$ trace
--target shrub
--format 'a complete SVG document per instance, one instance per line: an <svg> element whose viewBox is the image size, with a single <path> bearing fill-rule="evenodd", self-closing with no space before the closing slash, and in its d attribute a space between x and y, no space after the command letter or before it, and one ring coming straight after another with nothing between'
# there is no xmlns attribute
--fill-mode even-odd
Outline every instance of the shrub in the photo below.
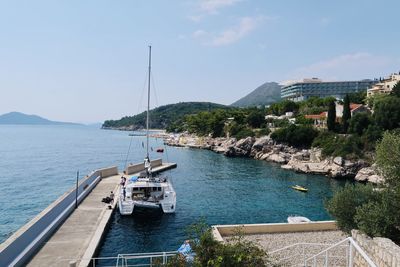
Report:
<svg viewBox="0 0 400 267"><path fill-rule="evenodd" d="M367 113L366 112L362 112L354 115L351 119L349 125L349 132L351 133L355 133L361 136L363 133L368 127L372 122L371 116Z"/></svg>
<svg viewBox="0 0 400 267"><path fill-rule="evenodd" d="M385 130L391 130L400 127L400 98L391 96L386 96L375 101L374 106L374 117L376 124Z"/></svg>
<svg viewBox="0 0 400 267"><path fill-rule="evenodd" d="M400 191L398 190L386 189L379 192L378 197L376 201L370 201L360 207L357 208L355 216L355 220L359 229L371 237L381 236L379 237L386 237L396 242L400 242Z"/></svg>
<svg viewBox="0 0 400 267"><path fill-rule="evenodd" d="M381 141L377 146L376 151L376 162L384 177L387 184L392 187L400 187L400 132L398 131L396 132L385 132Z"/></svg>
<svg viewBox="0 0 400 267"><path fill-rule="evenodd" d="M211 229L203 222L189 226L188 232L190 239L193 240L192 244L192 248L196 255L194 259L193 266L210 267L231 267L276 266L268 258L266 252L259 248L252 242L244 240L242 235L239 230L234 237L227 243L223 243L216 241L213 237Z"/></svg>
<svg viewBox="0 0 400 267"><path fill-rule="evenodd" d="M346 184L345 187L336 192L333 197L325 202L325 206L329 213L336 219L338 227L343 231L349 234L351 230L357 228L357 223L355 217L358 208L367 203L376 199L377 197L377 192L374 191L372 185L356 184L354 185L350 184Z"/></svg>
<svg viewBox="0 0 400 267"><path fill-rule="evenodd" d="M314 139L318 135L318 131L313 128L309 126L302 126L290 125L290 126L283 128L277 130L271 134L271 138L275 141L281 143L285 143L297 147L310 147Z"/></svg>
<svg viewBox="0 0 400 267"><path fill-rule="evenodd" d="M355 159L359 158L362 154L363 146L361 138L357 135L353 135L347 136L340 135L330 132L325 131L319 134L312 144L313 147L318 147L322 149L322 156L340 156L344 158L351 159Z"/></svg>
<svg viewBox="0 0 400 267"><path fill-rule="evenodd" d="M269 135L271 132L271 130L267 127L263 128L262 128L255 132L255 135L258 137Z"/></svg>

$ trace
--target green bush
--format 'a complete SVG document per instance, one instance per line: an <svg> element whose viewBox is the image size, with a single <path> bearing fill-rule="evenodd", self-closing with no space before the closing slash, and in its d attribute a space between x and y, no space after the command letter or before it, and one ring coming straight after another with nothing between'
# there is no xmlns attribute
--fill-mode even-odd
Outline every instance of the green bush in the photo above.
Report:
<svg viewBox="0 0 400 267"><path fill-rule="evenodd" d="M252 137L256 135L255 134L251 129L247 127L244 127L239 130L239 131L232 135L234 137L239 140L240 139L248 137Z"/></svg>
<svg viewBox="0 0 400 267"><path fill-rule="evenodd" d="M358 207L354 218L357 224L358 229L372 237L385 237L389 238L393 241L398 242L400 241L400 190L384 189L378 193L378 197L376 201L370 201L363 205Z"/></svg>
<svg viewBox="0 0 400 267"><path fill-rule="evenodd" d="M191 242L192 250L196 253L192 267L193 266L204 267L249 267L278 266L270 260L265 252L252 242L244 240L240 230L235 234L228 243L217 242L213 237L211 229L203 222L189 226L188 232L190 240L194 240Z"/></svg>
<svg viewBox="0 0 400 267"><path fill-rule="evenodd" d="M361 136L363 133L368 127L372 122L372 118L371 117L368 113L364 112L360 112L362 113L358 113L353 116L350 121L349 130L350 133L355 133Z"/></svg>
<svg viewBox="0 0 400 267"><path fill-rule="evenodd" d="M314 139L318 135L318 131L310 126L304 126L302 125L298 126L294 125L290 125L290 126L276 130L271 134L271 138L275 141L279 143L285 143L295 147L310 147Z"/></svg>
<svg viewBox="0 0 400 267"><path fill-rule="evenodd" d="M319 134L312 144L313 147L318 147L322 149L322 155L326 157L327 156L334 156L332 157L340 156L347 159L356 159L362 156L363 148L362 138L357 135L350 135L346 136L337 134L330 132L326 131Z"/></svg>
<svg viewBox="0 0 400 267"><path fill-rule="evenodd" d="M354 185L350 184L346 184L345 187L336 192L333 197L325 202L325 206L329 213L336 219L338 227L344 232L349 233L353 229L357 229L357 223L355 217L358 208L367 203L376 199L377 199L377 192L374 191L372 185L356 184Z"/></svg>
<svg viewBox="0 0 400 267"><path fill-rule="evenodd" d="M256 131L255 132L256 137L259 137L268 135L272 132L271 131L268 127L263 127L265 128L262 128Z"/></svg>
<svg viewBox="0 0 400 267"><path fill-rule="evenodd" d="M388 186L395 187L400 187L400 131L395 131L393 132L385 132L382 139L377 146L376 151L376 162L383 175Z"/></svg>
<svg viewBox="0 0 400 267"><path fill-rule="evenodd" d="M374 103L374 114L373 116L375 121L378 126L385 130L391 130L400 127L400 98L392 96L385 96L387 97L378 98Z"/></svg>

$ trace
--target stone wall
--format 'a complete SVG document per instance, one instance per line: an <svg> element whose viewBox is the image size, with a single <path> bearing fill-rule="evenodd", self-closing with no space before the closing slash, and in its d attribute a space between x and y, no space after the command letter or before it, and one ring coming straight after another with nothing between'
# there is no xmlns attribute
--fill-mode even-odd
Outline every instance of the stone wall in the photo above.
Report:
<svg viewBox="0 0 400 267"><path fill-rule="evenodd" d="M393 242L389 239L376 237L377 238L371 238L365 235L360 233L359 231L353 230L352 233L352 237L378 267L396 267L400 266L400 247ZM361 256L357 251L354 256L354 267L360 267L369 266L366 262Z"/></svg>

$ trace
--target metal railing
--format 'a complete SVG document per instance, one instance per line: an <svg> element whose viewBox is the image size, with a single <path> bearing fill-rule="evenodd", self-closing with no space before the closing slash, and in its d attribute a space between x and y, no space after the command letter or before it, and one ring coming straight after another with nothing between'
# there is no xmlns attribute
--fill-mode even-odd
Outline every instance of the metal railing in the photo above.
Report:
<svg viewBox="0 0 400 267"><path fill-rule="evenodd" d="M359 254L369 267L377 267L375 264L358 244L354 240L353 238L349 237L335 244L313 256L309 258L304 261L304 266L323 266L327 267L331 264L334 266L340 266L334 261L329 260L333 257L328 254L336 248L345 244L347 248L345 254L346 252L346 258L345 265L339 265L344 266L353 267L354 263L355 252Z"/></svg>
<svg viewBox="0 0 400 267"><path fill-rule="evenodd" d="M340 266L353 267L355 255L357 252L369 267L377 267L374 263L358 244L350 237L349 237L335 244L317 243L297 243L272 251L268 252L269 256L273 257L276 263L292 266L314 267L318 266L322 266L326 267L331 266Z"/></svg>
<svg viewBox="0 0 400 267"><path fill-rule="evenodd" d="M333 245L330 243L307 243L303 242L301 243L297 243L272 251L268 252L268 255L272 257L275 263L287 265L292 266L303 266L304 262L310 257L315 255L326 248ZM335 255L331 255L331 258L335 258L335 261L344 261L346 256L343 255L345 251L346 245L342 245L337 249L343 251L343 253L335 253Z"/></svg>
<svg viewBox="0 0 400 267"><path fill-rule="evenodd" d="M102 257L92 258L90 262L89 267L148 267L162 266L167 264L171 257L177 256L179 252L173 251L168 252L143 253L125 254L120 254L116 257Z"/></svg>

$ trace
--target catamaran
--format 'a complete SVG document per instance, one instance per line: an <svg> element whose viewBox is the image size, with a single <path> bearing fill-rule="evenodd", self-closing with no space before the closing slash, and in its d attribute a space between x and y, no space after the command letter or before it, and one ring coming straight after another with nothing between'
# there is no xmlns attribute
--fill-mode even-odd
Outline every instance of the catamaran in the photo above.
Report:
<svg viewBox="0 0 400 267"><path fill-rule="evenodd" d="M120 215L131 215L136 209L160 209L165 213L174 213L176 206L176 193L169 179L165 177L159 177L153 176L151 162L149 156L149 119L150 97L150 86L151 64L151 46L149 46L148 82L147 99L146 137L146 156L144 160L144 171L138 176L133 176L127 179L124 186L120 186L120 195L118 204Z"/></svg>

